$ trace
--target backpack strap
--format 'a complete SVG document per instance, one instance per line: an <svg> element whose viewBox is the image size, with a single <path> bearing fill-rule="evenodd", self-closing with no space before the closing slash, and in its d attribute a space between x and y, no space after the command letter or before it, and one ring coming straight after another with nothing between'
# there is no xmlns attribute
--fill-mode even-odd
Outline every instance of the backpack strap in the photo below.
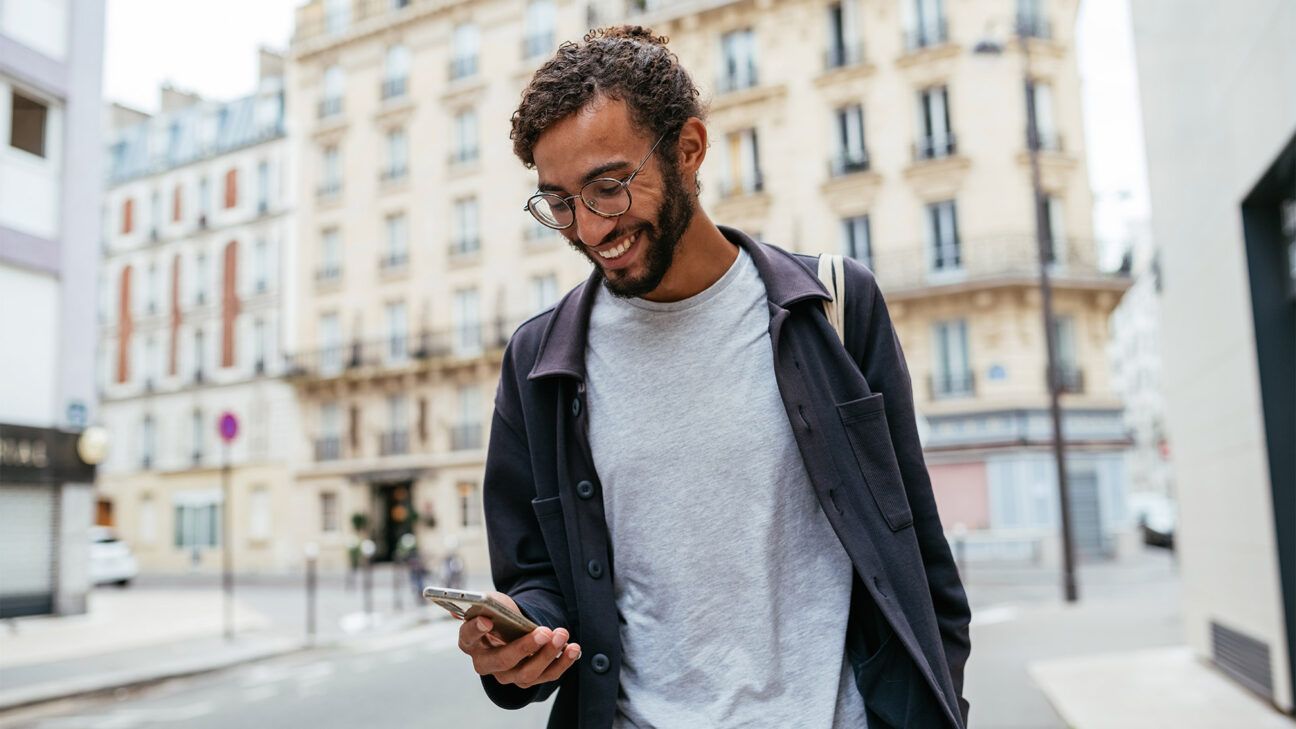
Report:
<svg viewBox="0 0 1296 729"><path fill-rule="evenodd" d="M845 342L844 318L845 304L845 282L842 256L838 254L820 254L818 265L818 277L831 296L833 300L823 301L823 306L826 317L837 334L840 341Z"/></svg>

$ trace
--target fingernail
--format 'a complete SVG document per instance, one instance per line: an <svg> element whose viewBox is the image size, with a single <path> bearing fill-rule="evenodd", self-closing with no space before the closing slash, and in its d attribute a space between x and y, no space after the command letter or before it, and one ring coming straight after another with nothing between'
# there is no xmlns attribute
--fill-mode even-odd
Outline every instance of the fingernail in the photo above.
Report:
<svg viewBox="0 0 1296 729"><path fill-rule="evenodd" d="M479 618L477 624L479 629L484 630L482 631L490 630L492 626L489 620L485 618Z"/></svg>
<svg viewBox="0 0 1296 729"><path fill-rule="evenodd" d="M544 631L540 631L535 634L535 642L539 645L543 645L549 641L549 637Z"/></svg>

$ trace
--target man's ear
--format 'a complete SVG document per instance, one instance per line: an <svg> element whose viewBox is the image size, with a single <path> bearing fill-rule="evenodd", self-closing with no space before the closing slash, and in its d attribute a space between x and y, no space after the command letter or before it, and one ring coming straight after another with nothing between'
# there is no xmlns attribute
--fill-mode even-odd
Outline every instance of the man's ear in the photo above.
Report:
<svg viewBox="0 0 1296 729"><path fill-rule="evenodd" d="M707 129L701 120L695 117L690 117L684 124L680 131L677 149L677 163L681 176L685 179L694 178L705 158L708 144Z"/></svg>

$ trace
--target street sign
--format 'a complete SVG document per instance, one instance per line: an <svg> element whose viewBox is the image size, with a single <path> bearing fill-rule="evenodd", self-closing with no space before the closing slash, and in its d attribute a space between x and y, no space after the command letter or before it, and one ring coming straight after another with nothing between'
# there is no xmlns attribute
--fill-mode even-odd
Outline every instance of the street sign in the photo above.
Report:
<svg viewBox="0 0 1296 729"><path fill-rule="evenodd" d="M227 443L232 442L236 437L238 433L238 421L236 417L233 413L226 411L220 416L219 423L219 433L222 440Z"/></svg>

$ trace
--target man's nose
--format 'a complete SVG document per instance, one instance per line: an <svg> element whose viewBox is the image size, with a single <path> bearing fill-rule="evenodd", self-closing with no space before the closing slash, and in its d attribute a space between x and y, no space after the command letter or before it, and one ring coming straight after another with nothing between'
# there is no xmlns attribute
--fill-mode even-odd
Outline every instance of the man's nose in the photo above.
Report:
<svg viewBox="0 0 1296 729"><path fill-rule="evenodd" d="M617 223L617 218L606 218L595 213L582 203L573 200L577 230L577 234L583 245L592 248L600 245L613 230Z"/></svg>

